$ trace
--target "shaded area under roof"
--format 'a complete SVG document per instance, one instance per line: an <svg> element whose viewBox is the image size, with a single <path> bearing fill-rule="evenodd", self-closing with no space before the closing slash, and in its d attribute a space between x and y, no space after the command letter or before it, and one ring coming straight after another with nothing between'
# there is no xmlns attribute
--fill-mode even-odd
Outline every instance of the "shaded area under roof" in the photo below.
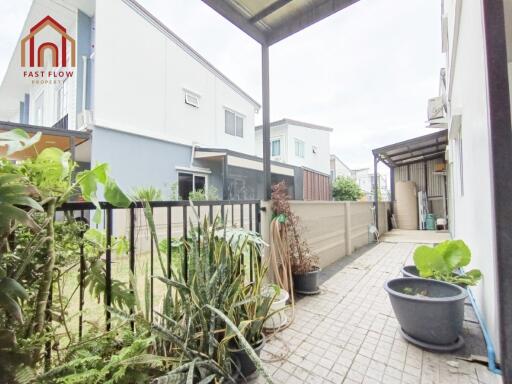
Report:
<svg viewBox="0 0 512 384"><path fill-rule="evenodd" d="M201 0L261 44L269 46L276 43L341 10L357 2L359 0Z"/></svg>
<svg viewBox="0 0 512 384"><path fill-rule="evenodd" d="M448 141L448 137L447 130L442 130L437 132L397 143L372 150L374 156L377 160L381 161L392 168L413 163L420 161L424 161L441 157L444 155Z"/></svg>
<svg viewBox="0 0 512 384"><path fill-rule="evenodd" d="M72 151L73 148L87 141L91 138L90 132L84 131L66 130L16 123L0 121L0 132L8 131L17 128L22 129L31 136L39 132L43 133L41 139L33 146L23 151L18 152L8 157L11 160L21 160L33 157L44 149L51 147L56 147L64 151ZM6 148L4 146L0 146L0 156L4 156L6 152Z"/></svg>

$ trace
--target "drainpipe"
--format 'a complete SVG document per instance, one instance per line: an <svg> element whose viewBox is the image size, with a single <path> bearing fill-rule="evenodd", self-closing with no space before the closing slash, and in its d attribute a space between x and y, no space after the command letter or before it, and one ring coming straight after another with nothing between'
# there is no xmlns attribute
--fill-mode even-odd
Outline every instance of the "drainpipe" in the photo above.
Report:
<svg viewBox="0 0 512 384"><path fill-rule="evenodd" d="M496 355L493 343L486 325L479 308L477 304L472 289L467 289L469 297L477 318L485 340L487 351L488 365L488 369L492 372L500 375L502 374L501 369L498 368L496 364Z"/></svg>
<svg viewBox="0 0 512 384"><path fill-rule="evenodd" d="M82 108L83 124L84 128L87 128L86 109L86 102L87 88L86 90L87 84L87 61L88 59L86 55L82 56L83 64L83 68L82 89Z"/></svg>

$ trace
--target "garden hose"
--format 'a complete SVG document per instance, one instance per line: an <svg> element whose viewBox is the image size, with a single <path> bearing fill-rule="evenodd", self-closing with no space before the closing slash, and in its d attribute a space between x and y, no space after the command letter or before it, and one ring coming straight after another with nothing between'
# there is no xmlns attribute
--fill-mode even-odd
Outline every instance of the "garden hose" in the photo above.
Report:
<svg viewBox="0 0 512 384"><path fill-rule="evenodd" d="M283 345L285 350L282 354L269 353L272 357L269 359L262 359L266 362L274 362L284 360L290 354L290 350L286 342L279 337L278 333L289 327L293 322L295 315L295 303L294 296L292 272L286 224L277 217L271 221L270 228L270 265L273 275L274 282L282 289L286 290L290 295L290 301L291 315L285 324L273 330L267 336L268 341L273 338L279 340Z"/></svg>

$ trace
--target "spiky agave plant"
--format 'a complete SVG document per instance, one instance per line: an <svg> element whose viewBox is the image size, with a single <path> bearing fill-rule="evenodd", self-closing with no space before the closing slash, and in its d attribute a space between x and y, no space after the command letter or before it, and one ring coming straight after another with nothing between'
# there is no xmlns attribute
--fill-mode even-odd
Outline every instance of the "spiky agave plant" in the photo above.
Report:
<svg viewBox="0 0 512 384"><path fill-rule="evenodd" d="M241 346L248 350L253 350L243 333L251 329L262 330L258 323L264 321L265 316L253 315L248 317L239 314L252 304L253 298L248 299L248 293L254 286L250 280L249 267L247 255L253 254L252 262L259 260L260 244L254 233L244 236L240 231L236 231L237 237L222 225L217 217L211 224L205 219L195 226L191 223L191 229L187 235L188 239L182 239L184 257L183 264L183 273L172 273L170 277L152 276L168 286L161 312L156 311L157 319L152 323L147 323L152 333L158 337L156 353L169 357L175 362L169 365L169 372L155 380L159 383L182 382L209 382L232 381L231 376L236 368L227 346L229 340L236 338ZM263 366L256 354L250 354L258 368L263 372ZM261 275L265 270L257 263L258 285L262 280ZM239 324L233 324L242 318ZM269 383L270 378L265 374Z"/></svg>

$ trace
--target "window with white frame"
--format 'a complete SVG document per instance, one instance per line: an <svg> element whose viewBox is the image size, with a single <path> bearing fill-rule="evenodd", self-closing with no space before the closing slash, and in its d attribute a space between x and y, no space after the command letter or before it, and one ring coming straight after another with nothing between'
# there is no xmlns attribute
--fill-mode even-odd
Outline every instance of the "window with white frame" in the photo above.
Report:
<svg viewBox="0 0 512 384"><path fill-rule="evenodd" d="M226 109L225 110L225 133L230 135L239 137L243 137L243 131L244 119L243 115L239 114L236 112Z"/></svg>
<svg viewBox="0 0 512 384"><path fill-rule="evenodd" d="M57 92L56 109L57 107L57 116L56 120L58 121L64 117L68 112L68 82L69 81L65 80L60 87Z"/></svg>
<svg viewBox="0 0 512 384"><path fill-rule="evenodd" d="M305 156L305 145L304 141L297 139L295 139L295 156L297 157L304 158Z"/></svg>
<svg viewBox="0 0 512 384"><path fill-rule="evenodd" d="M186 172L178 172L178 194L181 200L188 200L190 193L202 191L202 192L206 193L207 183L207 176L205 175Z"/></svg>
<svg viewBox="0 0 512 384"><path fill-rule="evenodd" d="M279 139L273 139L271 142L271 156L280 156L281 154L281 140Z"/></svg>

